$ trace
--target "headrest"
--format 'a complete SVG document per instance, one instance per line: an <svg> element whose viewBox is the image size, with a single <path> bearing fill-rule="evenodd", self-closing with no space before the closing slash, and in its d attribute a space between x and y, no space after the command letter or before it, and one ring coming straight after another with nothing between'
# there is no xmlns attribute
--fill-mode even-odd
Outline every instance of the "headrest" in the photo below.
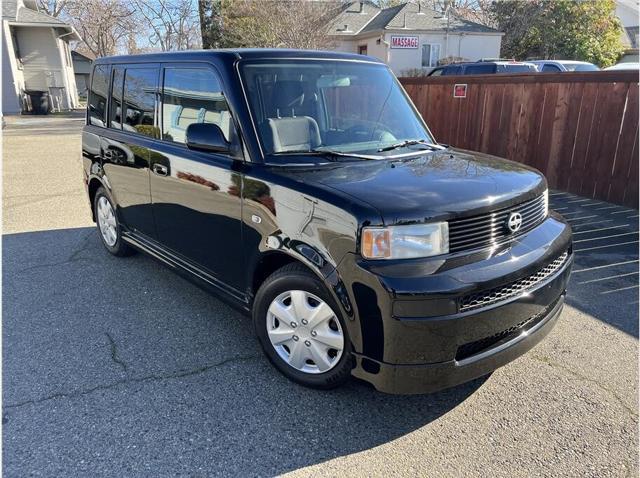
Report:
<svg viewBox="0 0 640 478"><path fill-rule="evenodd" d="M292 111L302 106L304 99L304 93L301 81L295 80L280 80L275 83L272 99L272 105L273 111L271 116L275 117L280 116L293 116Z"/></svg>

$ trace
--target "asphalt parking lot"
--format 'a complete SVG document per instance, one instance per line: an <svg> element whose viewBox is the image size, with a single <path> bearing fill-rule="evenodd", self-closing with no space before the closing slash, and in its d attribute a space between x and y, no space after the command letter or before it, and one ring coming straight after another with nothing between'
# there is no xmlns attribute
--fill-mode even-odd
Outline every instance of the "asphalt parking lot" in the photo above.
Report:
<svg viewBox="0 0 640 478"><path fill-rule="evenodd" d="M262 356L247 319L142 253L122 260L106 253L90 220L80 179L80 117L21 118L8 124L3 141L3 464L6 477L127 476L520 476L638 476L638 434L638 211L557 191L552 193L552 206L567 217L575 231L576 260L565 310L557 327L537 348L486 378L437 394L410 397L384 395L355 380L339 390L321 393L294 385L277 373Z"/></svg>

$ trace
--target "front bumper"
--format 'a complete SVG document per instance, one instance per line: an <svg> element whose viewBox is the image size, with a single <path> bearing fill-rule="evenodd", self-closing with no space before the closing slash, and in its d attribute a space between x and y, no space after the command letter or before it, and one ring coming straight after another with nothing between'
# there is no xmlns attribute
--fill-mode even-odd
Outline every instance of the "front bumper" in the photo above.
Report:
<svg viewBox="0 0 640 478"><path fill-rule="evenodd" d="M438 264L434 273L422 275L403 266L400 272L389 267L373 270L361 262L352 264L352 289L358 315L349 329L354 344L356 363L352 374L371 383L380 391L391 393L424 393L450 387L487 374L531 349L552 329L560 314L573 260L570 228L559 216L553 216L503 250L494 253L482 260L464 261L463 257ZM465 300L515 284L521 284L524 279L525 287L510 295L469 307ZM540 272L554 262L559 265L549 274L540 276ZM542 278L529 285L526 281L530 277ZM430 266L426 262L416 265L424 270Z"/></svg>
<svg viewBox="0 0 640 478"><path fill-rule="evenodd" d="M384 363L367 363L370 359L363 357L358 357L359 365L354 371L354 375L372 383L379 391L396 394L407 394L428 393L455 386L488 374L500 367L507 364L527 352L540 342L550 331L556 323L561 313L564 303L564 294L562 294L531 328L522 331L516 335L498 343L493 347L463 360L453 360L445 362L414 365L395 365Z"/></svg>

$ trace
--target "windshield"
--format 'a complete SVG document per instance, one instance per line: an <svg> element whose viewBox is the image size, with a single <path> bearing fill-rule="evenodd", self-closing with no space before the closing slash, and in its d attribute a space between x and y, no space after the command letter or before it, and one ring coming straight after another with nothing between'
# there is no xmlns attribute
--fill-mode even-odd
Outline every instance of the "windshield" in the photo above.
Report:
<svg viewBox="0 0 640 478"><path fill-rule="evenodd" d="M394 154L379 150L394 146L390 149L421 148L420 143L434 143L425 125L408 100L398 82L385 65L345 61L305 60L282 60L241 62L241 74L251 111L264 152L268 155L301 152L317 153L326 151L366 155L367 160Z"/></svg>

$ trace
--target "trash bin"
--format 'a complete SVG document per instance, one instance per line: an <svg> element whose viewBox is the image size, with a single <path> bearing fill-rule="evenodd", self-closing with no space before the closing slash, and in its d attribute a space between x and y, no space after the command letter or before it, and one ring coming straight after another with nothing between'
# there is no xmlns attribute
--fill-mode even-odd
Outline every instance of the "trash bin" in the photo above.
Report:
<svg viewBox="0 0 640 478"><path fill-rule="evenodd" d="M24 91L29 97L31 105L31 113L37 115L45 115L49 113L50 109L50 97L48 92L44 91L30 90Z"/></svg>

